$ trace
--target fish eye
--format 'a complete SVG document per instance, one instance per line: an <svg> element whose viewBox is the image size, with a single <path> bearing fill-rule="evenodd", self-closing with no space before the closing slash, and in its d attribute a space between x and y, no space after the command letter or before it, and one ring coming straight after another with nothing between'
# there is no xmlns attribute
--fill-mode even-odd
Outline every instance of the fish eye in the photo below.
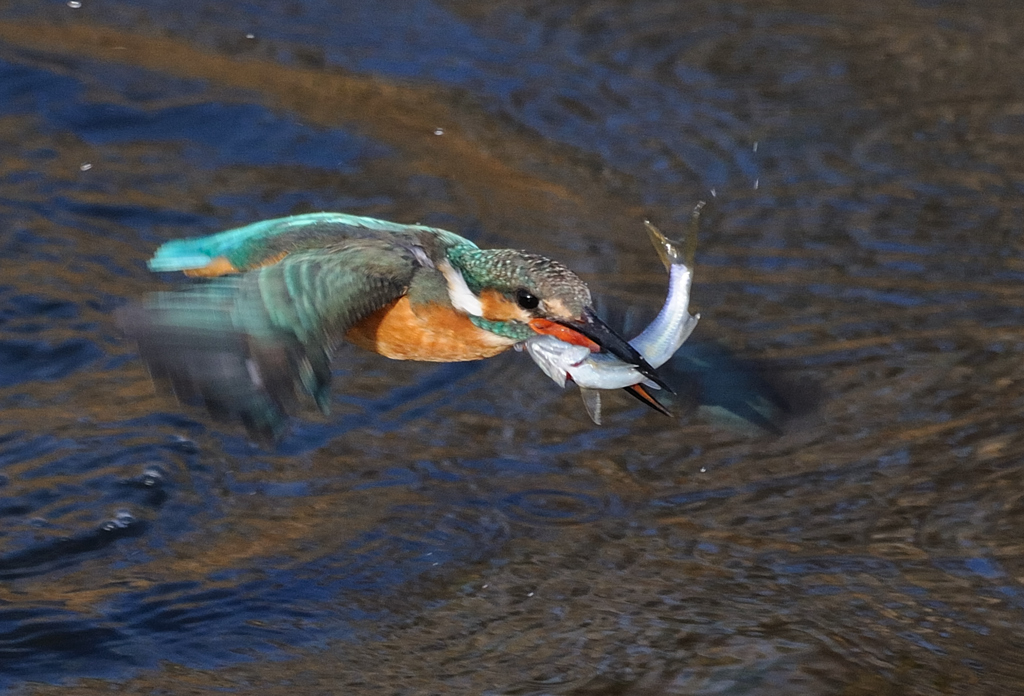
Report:
<svg viewBox="0 0 1024 696"><path fill-rule="evenodd" d="M516 291L516 301L520 307L527 310L531 310L537 308L539 304L539 299L528 291L522 288L521 288Z"/></svg>

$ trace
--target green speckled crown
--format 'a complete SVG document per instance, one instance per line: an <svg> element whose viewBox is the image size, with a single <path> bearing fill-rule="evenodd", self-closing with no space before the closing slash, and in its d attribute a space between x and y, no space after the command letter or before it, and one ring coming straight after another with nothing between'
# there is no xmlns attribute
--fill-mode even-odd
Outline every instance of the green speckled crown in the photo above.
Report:
<svg viewBox="0 0 1024 696"><path fill-rule="evenodd" d="M462 271L468 286L476 294L487 288L510 294L521 288L525 289L539 298L560 300L573 315L579 316L585 307L591 304L590 290L577 275L561 263L542 256L510 249L487 250L462 247L451 251L452 260Z"/></svg>

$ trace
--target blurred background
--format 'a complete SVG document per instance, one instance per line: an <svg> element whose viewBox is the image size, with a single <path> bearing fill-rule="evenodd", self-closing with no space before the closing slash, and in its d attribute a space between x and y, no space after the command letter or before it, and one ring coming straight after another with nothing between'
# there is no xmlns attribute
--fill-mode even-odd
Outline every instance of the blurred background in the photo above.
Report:
<svg viewBox="0 0 1024 696"><path fill-rule="evenodd" d="M0 689L13 693L278 694L1015 694L1024 692L1024 578L1021 455L1024 95L1024 5L1013 0L723 0L488 0L76 1L5 0L0 12ZM673 420L618 394L605 397L605 425L593 426L571 388L562 393L521 353L454 366L395 362L351 348L337 359L333 417L301 419L273 452L156 395L143 367L115 329L115 308L179 280L149 274L144 262L160 243L293 213L332 210L445 227L487 246L523 248L567 262L603 297L616 321L642 325L664 299L666 276L642 229L645 216L678 235L697 200L707 200L693 296L703 320L671 368L683 387Z"/></svg>

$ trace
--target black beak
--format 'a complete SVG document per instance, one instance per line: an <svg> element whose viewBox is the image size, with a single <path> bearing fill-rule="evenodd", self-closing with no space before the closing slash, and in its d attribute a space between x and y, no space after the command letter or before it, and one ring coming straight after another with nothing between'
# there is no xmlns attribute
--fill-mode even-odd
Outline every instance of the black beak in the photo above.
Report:
<svg viewBox="0 0 1024 696"><path fill-rule="evenodd" d="M644 357L624 339L616 333L594 314L590 308L584 308L582 318L578 320L559 320L558 323L578 332L621 360L634 366L642 375L670 392L674 393L671 389L657 374L654 368L648 364Z"/></svg>

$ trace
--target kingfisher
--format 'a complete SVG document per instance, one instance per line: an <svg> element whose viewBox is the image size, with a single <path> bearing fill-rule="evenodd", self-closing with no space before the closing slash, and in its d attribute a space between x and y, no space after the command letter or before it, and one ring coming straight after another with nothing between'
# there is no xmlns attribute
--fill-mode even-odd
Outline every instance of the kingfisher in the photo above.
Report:
<svg viewBox="0 0 1024 696"><path fill-rule="evenodd" d="M240 421L254 440L273 443L285 432L287 419L309 398L327 415L329 408L330 362L344 341L393 359L441 362L474 360L493 356L540 333L599 352L603 350L634 366L655 383L669 389L643 357L594 313L589 287L563 264L543 256L512 249L483 249L458 234L430 226L402 224L348 214L323 212L267 220L204 237L170 241L159 247L147 265L153 272L178 272L205 280L178 290L154 293L120 310L117 322L136 344L156 383L168 386L181 403L204 406L217 421ZM657 410L665 410L639 386L630 391Z"/></svg>

